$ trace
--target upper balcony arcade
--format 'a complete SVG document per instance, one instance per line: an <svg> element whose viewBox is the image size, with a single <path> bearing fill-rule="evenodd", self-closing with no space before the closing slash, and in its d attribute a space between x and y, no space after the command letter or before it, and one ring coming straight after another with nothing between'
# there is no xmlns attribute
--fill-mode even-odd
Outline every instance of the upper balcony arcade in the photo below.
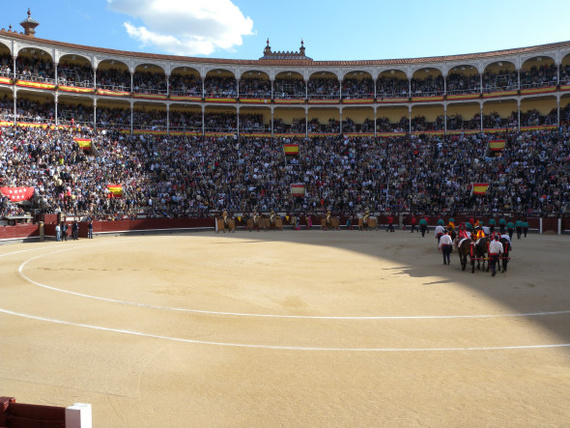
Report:
<svg viewBox="0 0 570 428"><path fill-rule="evenodd" d="M516 95L521 91L563 87L570 84L570 42L485 53L460 55L446 57L367 61L281 61L200 59L128 52L73 45L34 38L12 32L0 31L0 75L18 81L30 81L46 83L45 89L60 87L77 87L96 90L133 94L150 94L167 99L170 95L197 97L202 100L231 99L238 103L240 99L279 100L296 100L300 103L385 102L407 101L412 102L439 101L444 97L449 100L455 100L467 95L483 97L487 94Z"/></svg>
<svg viewBox="0 0 570 428"><path fill-rule="evenodd" d="M493 52L442 57L395 60L360 61L232 60L190 58L119 51L74 45L32 38L11 32L0 31L0 95L13 111L22 110L31 102L38 102L47 113L54 109L56 122L66 120L66 112L79 111L85 120L104 126L110 117L122 127L138 128L148 119L157 128L186 127L189 122L194 131L205 132L214 117L226 127L228 132L248 128L274 132L281 128L286 132L310 132L315 130L369 132L420 132L426 130L482 129L515 123L521 126L532 124L559 124L570 104L570 42Z"/></svg>

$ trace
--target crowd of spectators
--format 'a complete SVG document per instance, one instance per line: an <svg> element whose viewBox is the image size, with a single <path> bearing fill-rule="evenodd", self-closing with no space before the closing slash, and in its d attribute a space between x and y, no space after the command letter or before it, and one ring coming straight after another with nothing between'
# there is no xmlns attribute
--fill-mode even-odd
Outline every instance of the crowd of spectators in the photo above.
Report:
<svg viewBox="0 0 570 428"><path fill-rule="evenodd" d="M309 99L340 99L340 83L336 77L312 77L307 83L307 90Z"/></svg>
<svg viewBox="0 0 570 428"><path fill-rule="evenodd" d="M191 96L198 96L202 97L203 91L202 85L202 81L199 75L195 74L186 74L172 73L169 78L169 93L174 95Z"/></svg>
<svg viewBox="0 0 570 428"><path fill-rule="evenodd" d="M374 83L371 77L366 77L362 78L354 77L345 77L342 84L342 95L343 99L353 99L374 98Z"/></svg>
<svg viewBox="0 0 570 428"><path fill-rule="evenodd" d="M481 120L480 113L475 113L469 120L460 114L449 114L445 126L445 118L442 114L431 120L421 115L417 115L412 118L412 132L455 130L476 130L481 128ZM55 123L55 106L49 102L43 103L25 98L17 98L17 121L34 123ZM79 124L92 127L94 110L91 105L59 101L58 106L58 124ZM106 129L131 129L131 112L126 104L122 108L99 105L96 112L97 118L97 126ZM165 109L146 109L144 105L135 105L133 112L133 129L142 130L167 130L167 114ZM177 130L202 133L202 112L183 113L172 108L169 113L170 130ZM205 112L205 132L237 132L237 118L230 119L231 113ZM557 109L553 108L548 114L544 114L535 109L520 111L520 126L527 127L554 125L558 124ZM509 116L503 117L497 112L490 112L483 115L483 129L515 128L519 125L519 114L514 110ZM271 132L270 121L258 114L240 114L240 132ZM376 121L376 132L409 132L409 118L403 115L399 121L392 123L388 117L378 117ZM362 123L357 123L348 115L343 118L342 133L374 133L373 119L365 118ZM305 118L292 119L291 123L285 123L281 118L274 118L274 133L306 133ZM321 123L318 118L309 118L308 133L340 133L340 125L337 120ZM13 121L13 99L5 95L0 100L0 120ZM568 123L570 119L570 103L560 110L560 123Z"/></svg>
<svg viewBox="0 0 570 428"><path fill-rule="evenodd" d="M86 128L54 129L38 127L3 127L0 139L0 187L35 187L33 204L25 208L52 213L57 212L103 219L146 217L203 217L225 210L232 212L269 211L319 213L329 209L338 214L355 214L368 209L377 212L413 212L434 215L440 214L509 212L518 215L567 213L570 198L568 130L515 132L508 134L506 147L499 157L488 150L489 140L497 136L479 134L450 136L410 135L386 138L329 136L295 139L184 136L130 135L109 131L93 131ZM471 195L470 190L473 182L489 182L490 186L486 195ZM22 211L23 207L2 199L1 216ZM290 184L305 183L306 197L291 197ZM287 143L300 144L299 156L285 156L282 146ZM92 139L92 149L85 151L74 141L74 137ZM123 198L113 197L106 185L122 184Z"/></svg>
<svg viewBox="0 0 570 428"><path fill-rule="evenodd" d="M521 67L520 72L511 65L495 70L489 69L481 75L473 73L472 66L455 67L445 78L442 74L427 74L423 76L419 70L410 80L400 73L392 75L383 73L376 80L376 99L385 99L415 96L439 96L445 94L464 94L515 90L553 86L570 83L570 65L564 63L558 67L552 62L548 61L541 64ZM214 97L270 98L272 92L270 80L255 76L256 72L247 72L238 83L234 76L211 71L203 82L199 74L174 72L168 78L164 72L153 70L148 66L141 66L131 75L127 69L111 61L105 68L96 70L97 88L138 93L184 95ZM346 76L341 83L336 77L315 75L306 82L301 77L289 76L280 76L274 80L273 97L279 99L298 98L321 99L331 99L340 98L340 90L344 99L360 99L374 97L374 80L369 76L360 76L363 72L353 72ZM55 67L49 55L34 54L20 55L16 60L16 77L24 80L55 83ZM56 66L59 84L89 87L94 86L93 67L88 63L69 61L65 58ZM12 76L13 60L9 54L3 52L0 56L0 76Z"/></svg>
<svg viewBox="0 0 570 428"><path fill-rule="evenodd" d="M272 94L271 83L268 79L254 78L246 76L240 80L239 85L239 94L240 98L268 99L270 99Z"/></svg>

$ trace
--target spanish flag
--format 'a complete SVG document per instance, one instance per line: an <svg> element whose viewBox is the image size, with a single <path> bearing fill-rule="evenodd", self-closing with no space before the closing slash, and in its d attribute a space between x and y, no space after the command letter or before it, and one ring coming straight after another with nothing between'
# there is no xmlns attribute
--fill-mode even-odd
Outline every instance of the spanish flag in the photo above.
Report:
<svg viewBox="0 0 570 428"><path fill-rule="evenodd" d="M485 195L489 187L489 183L474 183L472 184L471 193L473 195Z"/></svg>
<svg viewBox="0 0 570 428"><path fill-rule="evenodd" d="M81 138L77 138L78 137L74 138L74 140L78 145L81 148L85 150L91 149L91 139Z"/></svg>
<svg viewBox="0 0 570 428"><path fill-rule="evenodd" d="M297 197L304 197L305 195L305 188L304 184L291 184L291 192L292 196Z"/></svg>
<svg viewBox="0 0 570 428"><path fill-rule="evenodd" d="M297 156L299 153L299 145L295 144L286 144L283 146L284 154L287 156Z"/></svg>
<svg viewBox="0 0 570 428"><path fill-rule="evenodd" d="M491 140L489 143L489 149L492 151L501 151L505 148L506 142L506 140L501 140Z"/></svg>
<svg viewBox="0 0 570 428"><path fill-rule="evenodd" d="M120 184L112 184L108 185L107 186L107 187L109 191L109 198L121 198L122 196L122 185Z"/></svg>

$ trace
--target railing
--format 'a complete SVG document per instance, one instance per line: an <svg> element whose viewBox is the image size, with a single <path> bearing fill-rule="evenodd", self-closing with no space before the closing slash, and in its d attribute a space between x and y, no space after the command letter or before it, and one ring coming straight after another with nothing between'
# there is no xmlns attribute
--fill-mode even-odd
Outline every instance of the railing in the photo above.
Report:
<svg viewBox="0 0 570 428"><path fill-rule="evenodd" d="M97 83L97 88L113 91L122 92L131 92L130 85L126 86L118 84L103 84Z"/></svg>
<svg viewBox="0 0 570 428"><path fill-rule="evenodd" d="M171 95L184 96L196 96L203 97L203 93L201 89L194 88L190 89L180 89L172 88L170 89L170 93Z"/></svg>
<svg viewBox="0 0 570 428"><path fill-rule="evenodd" d="M37 82L53 84L55 85L55 79L50 77L47 77L35 74L19 73L20 74L16 74L16 79L19 80L29 81L33 82Z"/></svg>
<svg viewBox="0 0 570 428"><path fill-rule="evenodd" d="M548 87L556 87L558 82L554 81L550 81L544 80L544 81L525 83L521 83L521 89L545 88Z"/></svg>
<svg viewBox="0 0 570 428"><path fill-rule="evenodd" d="M90 80L76 81L77 80L63 79L58 79L58 85L61 85L75 87L90 88L94 88L94 82Z"/></svg>

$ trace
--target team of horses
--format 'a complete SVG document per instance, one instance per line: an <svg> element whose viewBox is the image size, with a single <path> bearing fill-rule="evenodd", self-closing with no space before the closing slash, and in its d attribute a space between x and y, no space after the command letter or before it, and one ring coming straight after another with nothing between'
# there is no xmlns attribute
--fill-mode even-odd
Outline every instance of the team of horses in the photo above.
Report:
<svg viewBox="0 0 570 428"><path fill-rule="evenodd" d="M487 236L475 240L468 238L460 238L456 239L455 243L459 256L462 270L466 270L467 263L471 263L471 270L473 274L476 269L488 272L490 267L489 263L490 259L488 249L491 238ZM500 262L498 268L500 270L504 273L507 271L508 263L510 259L510 255L511 247L510 242L506 239L500 237L500 242L502 243L504 252L499 258Z"/></svg>
<svg viewBox="0 0 570 428"><path fill-rule="evenodd" d="M245 227L248 231L257 230L257 231L262 230L266 231L271 230L283 230L283 220L278 216L273 219L268 217L260 216L260 217L247 218Z"/></svg>

